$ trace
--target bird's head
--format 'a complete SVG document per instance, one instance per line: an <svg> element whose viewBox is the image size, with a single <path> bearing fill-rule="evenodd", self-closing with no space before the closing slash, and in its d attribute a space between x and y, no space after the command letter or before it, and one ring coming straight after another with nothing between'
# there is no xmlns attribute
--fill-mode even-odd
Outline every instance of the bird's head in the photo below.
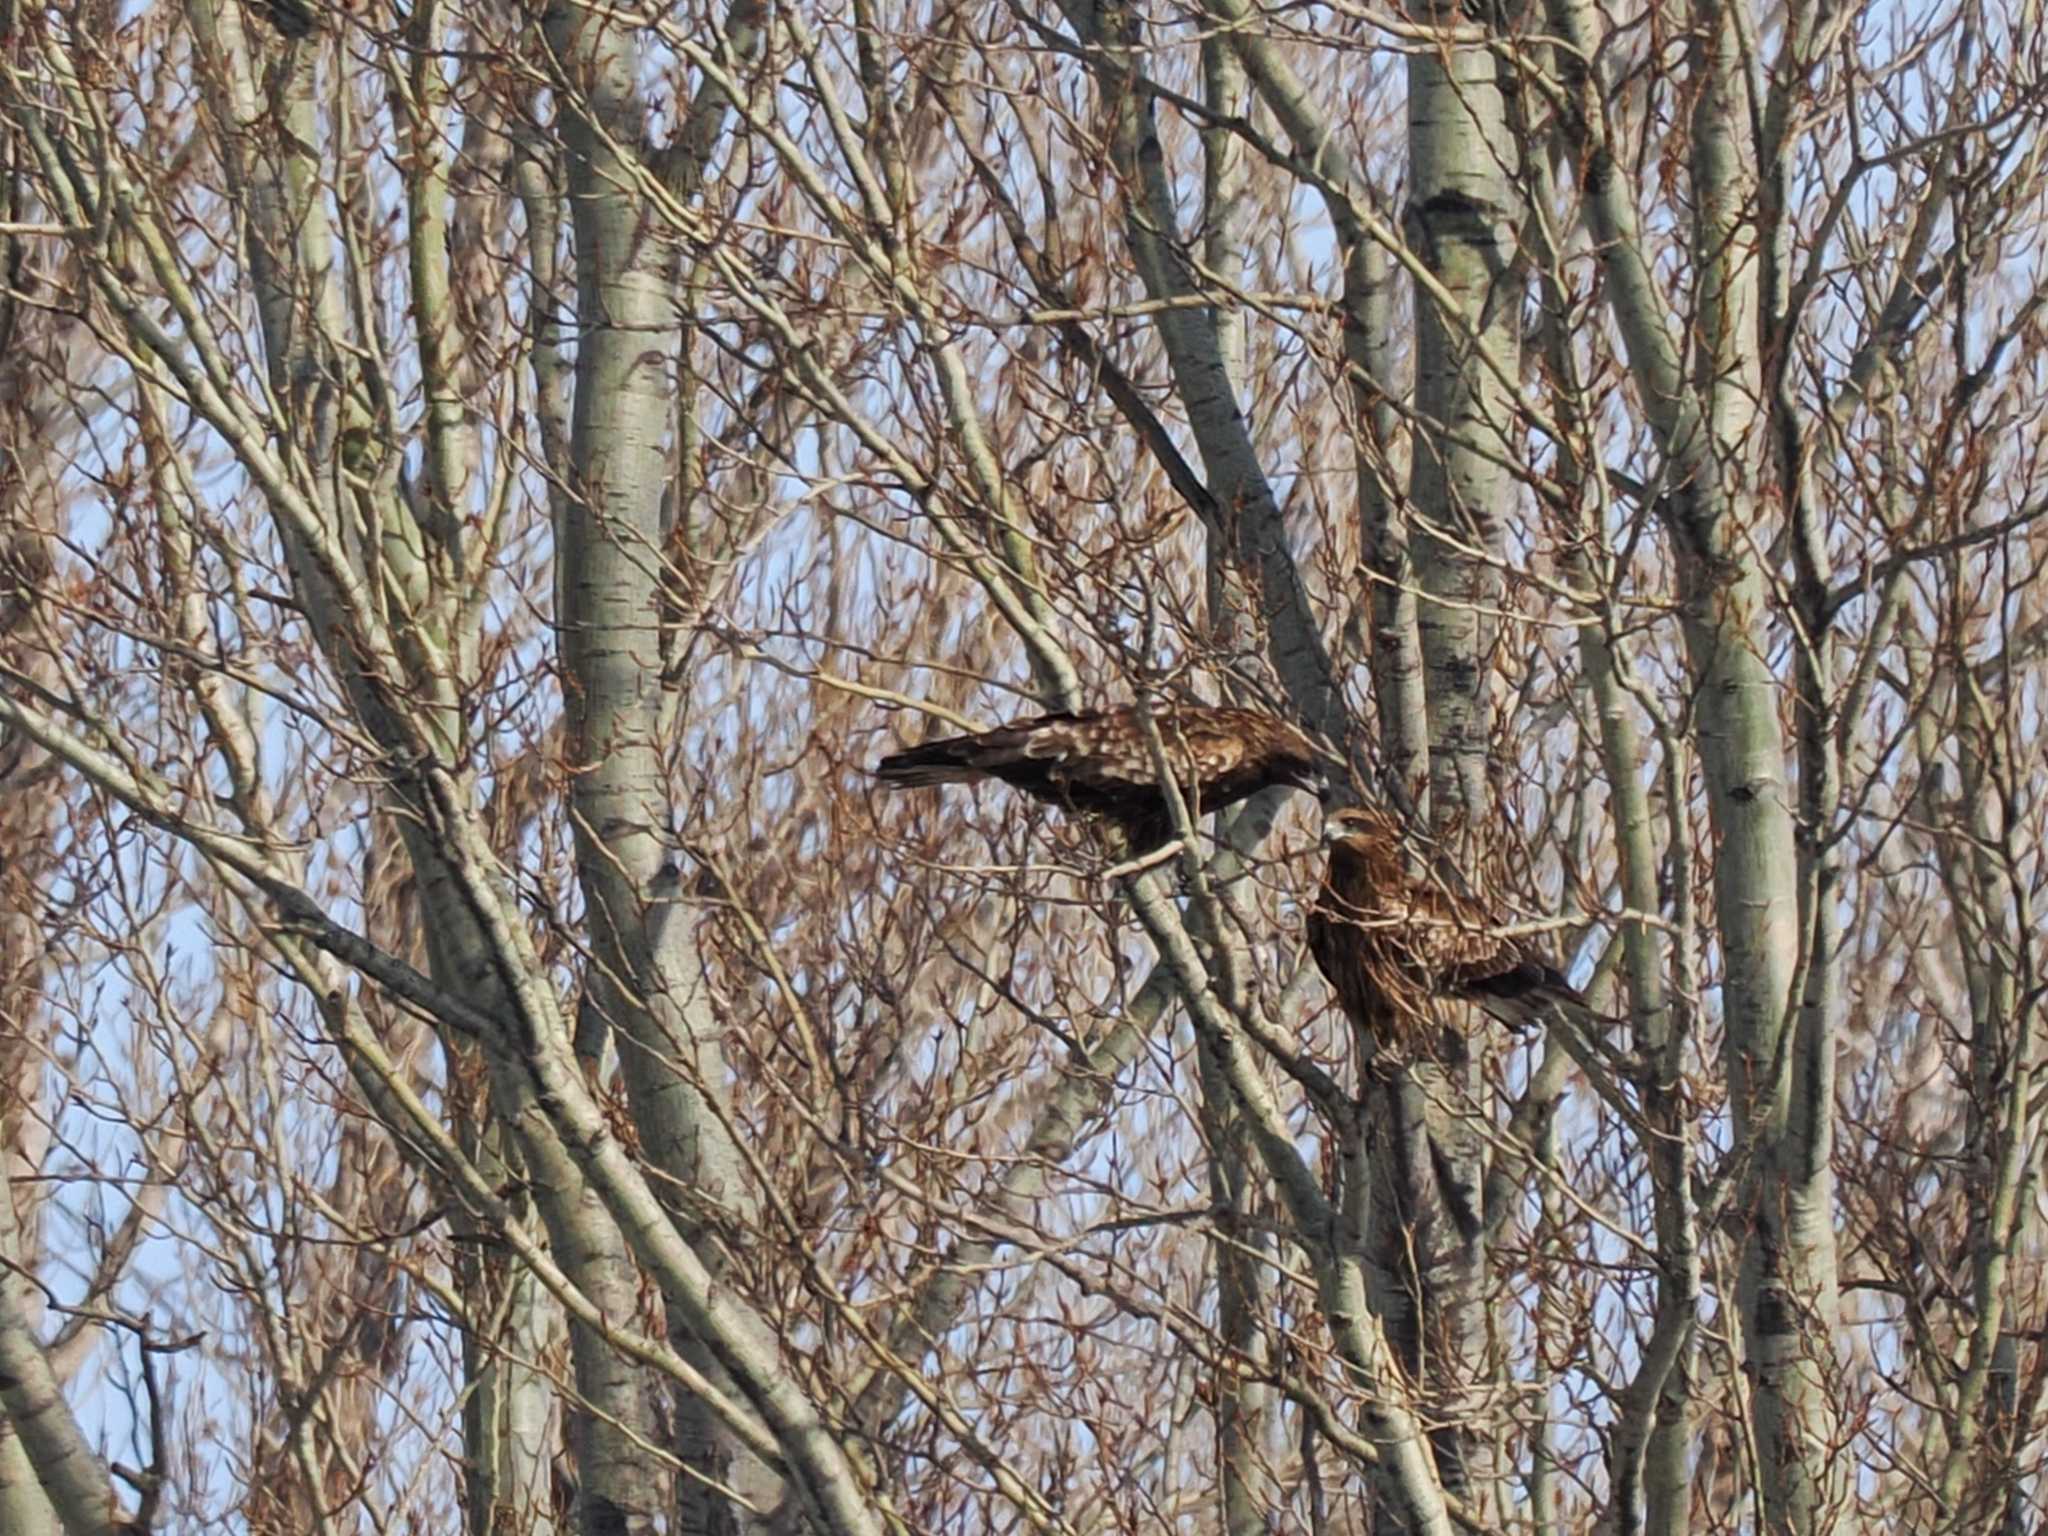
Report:
<svg viewBox="0 0 2048 1536"><path fill-rule="evenodd" d="M1393 831L1383 813L1362 806L1351 805L1326 812L1322 825L1321 842L1326 849L1342 844L1365 840L1382 841L1393 835Z"/></svg>

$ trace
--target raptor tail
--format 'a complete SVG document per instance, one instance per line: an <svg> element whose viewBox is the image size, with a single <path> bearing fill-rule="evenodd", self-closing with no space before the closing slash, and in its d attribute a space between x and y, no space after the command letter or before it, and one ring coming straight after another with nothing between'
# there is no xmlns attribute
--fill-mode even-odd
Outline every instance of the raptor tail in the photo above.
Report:
<svg viewBox="0 0 2048 1536"><path fill-rule="evenodd" d="M885 757L873 769L874 776L886 786L901 788L913 788L969 781L981 776L981 771L963 760L964 741L957 737L930 743Z"/></svg>
<svg viewBox="0 0 2048 1536"><path fill-rule="evenodd" d="M1560 1011L1585 1015L1590 1011L1585 999L1555 967L1538 962L1524 962L1505 972L1476 979L1462 989L1468 999L1518 1034L1538 1028L1551 1016Z"/></svg>

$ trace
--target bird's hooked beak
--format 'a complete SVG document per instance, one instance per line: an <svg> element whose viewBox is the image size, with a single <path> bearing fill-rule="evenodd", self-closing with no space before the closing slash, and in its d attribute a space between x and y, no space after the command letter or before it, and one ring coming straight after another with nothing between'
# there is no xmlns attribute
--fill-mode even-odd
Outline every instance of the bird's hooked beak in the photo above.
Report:
<svg viewBox="0 0 2048 1536"><path fill-rule="evenodd" d="M1373 820L1364 812L1364 805L1349 785L1339 787L1343 792L1336 798L1324 804L1319 837L1320 845L1326 853L1344 844L1354 845L1361 839L1373 836Z"/></svg>
<svg viewBox="0 0 2048 1536"><path fill-rule="evenodd" d="M1335 802L1325 801L1320 829L1319 844L1326 853L1357 836L1361 828L1346 814L1356 803L1346 797Z"/></svg>

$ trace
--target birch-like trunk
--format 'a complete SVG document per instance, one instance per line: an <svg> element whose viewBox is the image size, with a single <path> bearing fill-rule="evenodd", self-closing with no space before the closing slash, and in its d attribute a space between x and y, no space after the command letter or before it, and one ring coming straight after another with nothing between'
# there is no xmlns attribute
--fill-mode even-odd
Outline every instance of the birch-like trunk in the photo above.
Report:
<svg viewBox="0 0 2048 1536"><path fill-rule="evenodd" d="M1428 809L1437 826L1475 834L1492 814L1488 767L1492 747L1490 685L1501 589L1499 566L1507 507L1519 296L1514 280L1515 158L1492 52L1466 36L1456 9L1436 17L1434 45L1411 53L1408 66L1409 242L1438 286L1415 297L1415 413L1408 498L1409 554L1419 589L1414 612L1426 720ZM1370 1229L1377 1304L1424 1395L1444 1490L1485 1509L1495 1496L1497 1440L1486 1415L1493 1377L1483 1135L1468 1106L1480 1102L1478 1059L1485 1027L1476 1014L1446 1030L1441 1059L1413 1061L1398 1082L1376 1086L1375 1197ZM1378 671L1396 683L1410 675L1403 637ZM1410 738L1389 744L1393 763L1414 763L1421 744Z"/></svg>
<svg viewBox="0 0 2048 1536"><path fill-rule="evenodd" d="M1198 1039L1203 1137L1208 1157L1208 1182L1221 1230L1209 1247L1220 1338L1232 1365L1212 1384L1224 1536L1263 1536L1279 1502L1266 1453L1273 1429L1274 1393L1257 1378L1270 1370L1264 1333L1269 1304L1261 1273L1268 1244L1253 1222L1260 1189L1249 1135L1234 1105L1223 1068L1210 1042ZM1240 287L1247 277L1248 153L1232 133L1213 126L1203 134L1203 201L1199 248L1206 277ZM1241 585L1232 579L1232 554L1213 536L1205 541L1209 641L1221 666L1256 674L1261 636L1237 596ZM1211 37L1201 45L1205 102L1222 119L1242 112L1248 95L1242 63L1221 39ZM1210 313L1223 378L1234 400L1241 402L1245 361L1245 317L1233 307L1219 306Z"/></svg>
<svg viewBox="0 0 2048 1536"><path fill-rule="evenodd" d="M44 1058L51 1021L43 995L51 960L49 938L37 913L36 890L47 881L55 823L66 798L51 785L52 767L46 755L0 726L0 1173L11 1208L0 1216L8 1241L0 1249L0 1266L33 1276L39 1263L40 1195L36 1191L52 1143ZM49 685L55 669L30 646L37 592L47 583L51 567L49 546L60 504L42 461L48 450L48 402L25 374L10 368L0 372L0 450L8 471L0 479L0 669ZM55 1536L58 1520L15 1425L0 1412L0 1531L30 1536ZM39 1297L26 1291L32 1321L44 1320Z"/></svg>
<svg viewBox="0 0 2048 1536"><path fill-rule="evenodd" d="M1772 588L1764 560L1771 533L1745 488L1754 484L1761 352L1753 223L1757 175L1738 134L1747 110L1739 16L1732 5L1703 8L1693 39L1692 175L1697 293L1689 371L1678 317L1667 312L1654 279L1619 152L1584 60L1593 56L1593 13L1578 0L1552 0L1548 14L1567 47L1563 73L1592 231L1602 258L1609 299L1655 439L1666 460L1664 506L1678 558L1682 625L1697 702L1695 733L1719 849L1714 872L1715 925L1724 963L1724 1040L1734 1139L1745 1160L1738 1293L1765 1528L1801 1536L1829 1527L1841 1495L1839 1407L1829 1388L1838 1324L1831 1165L1834 956L1820 924L1801 934L1801 888L1824 891L1813 841L1802 858L1795 842L1795 792L1780 714L1782 687L1771 666Z"/></svg>
<svg viewBox="0 0 2048 1536"><path fill-rule="evenodd" d="M468 731L456 694L468 664L469 565L488 551L466 519L477 453L474 429L457 402L446 237L445 103L433 68L419 70L408 102L416 131L409 189L413 216L413 303L429 409L430 447L420 496L410 500L373 489L368 509L343 490L342 470L368 471L341 458L368 414L375 385L347 365L350 326L340 284L341 241L319 181L323 126L316 107L320 38L288 42L281 65L258 80L238 15L194 0L193 27L209 57L233 175L250 200L250 248L272 389L295 406L303 453L328 471L315 479L317 524L279 518L314 627L370 731L401 755L429 748L457 761ZM661 1513L667 1480L654 1441L646 1372L585 1328L571 1333L578 1389L568 1428L579 1462L580 1519L586 1529L643 1529ZM515 1014L470 884L433 832L440 818L417 782L399 775L392 790L418 883L430 972L443 986L503 1018ZM641 1283L621 1235L582 1176L556 1147L529 1148L521 1160L564 1267L606 1315L633 1316ZM483 1528L539 1531L551 1523L547 1506L532 1495L549 1484L551 1456L530 1431L543 1418L530 1377L513 1375L514 1395L475 1428L511 1423L526 1427L472 1448L471 1520ZM529 1090L517 1064L485 1043L493 1114L515 1116ZM366 589L387 595L389 651L365 655ZM504 1275L485 1290L538 1305L538 1297ZM400 668L417 680L411 697L394 697L389 675ZM547 1325L525 1318L513 1336L542 1337ZM266 133L274 114L288 129L280 141Z"/></svg>
<svg viewBox="0 0 2048 1536"><path fill-rule="evenodd" d="M671 648L665 613L696 606L671 592L662 561L671 553L671 526L692 527L695 508L663 509L670 489L683 279L674 235L633 185L636 166L618 147L639 145L645 110L640 45L609 16L572 7L556 12L549 31L573 88L565 129L567 202L573 216L578 315L569 493L557 502L557 602L561 652L570 683L565 696L578 870L590 927L591 962L576 1040L587 1072L600 1073L610 1042L644 1150L663 1176L676 1229L719 1274L721 1245L749 1229L756 1205L734 1136L725 1053L695 936L700 911L685 899L664 728L672 717L664 664ZM712 1413L689 1392L677 1393L674 1443L687 1471L674 1485L677 1528L692 1533L734 1530L745 1524L725 1490L735 1487L756 1507L773 1507L780 1483L753 1457L736 1453ZM722 94L708 84L679 140L687 153L667 166L673 192L691 197L727 110ZM670 1319L677 1351L711 1379L729 1386L718 1362L679 1320ZM747 54L758 14L736 5L727 45Z"/></svg>

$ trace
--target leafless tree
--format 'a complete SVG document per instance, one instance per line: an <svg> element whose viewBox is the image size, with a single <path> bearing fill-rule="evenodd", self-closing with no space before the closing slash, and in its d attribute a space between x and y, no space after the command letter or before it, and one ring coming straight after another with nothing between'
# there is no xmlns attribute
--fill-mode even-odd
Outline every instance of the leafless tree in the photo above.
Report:
<svg viewBox="0 0 2048 1536"><path fill-rule="evenodd" d="M0 1530L547 1533L1252 1532L2027 1532L2043 1524L2048 807L2044 48L2037 7L1748 4L1259 6L1247 1L664 7L228 0L0 5ZM1521 1041L1448 1000L1398 1055L1345 1023L1302 943L1322 868L1315 806L1272 790L1214 817L1181 803L1169 862L998 786L878 794L868 771L885 753L1042 709L1202 701L1258 709L1309 730L1406 827L1409 868L1554 957L1591 1004Z"/></svg>

